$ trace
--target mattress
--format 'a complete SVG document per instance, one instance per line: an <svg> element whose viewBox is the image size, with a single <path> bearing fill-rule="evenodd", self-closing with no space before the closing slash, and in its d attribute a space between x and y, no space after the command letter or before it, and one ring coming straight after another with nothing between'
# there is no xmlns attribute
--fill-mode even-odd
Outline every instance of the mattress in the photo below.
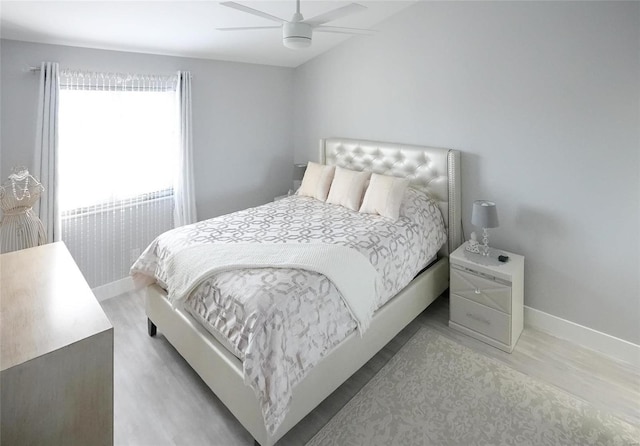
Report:
<svg viewBox="0 0 640 446"><path fill-rule="evenodd" d="M261 404L267 429L273 433L285 415L293 388L318 361L355 329L356 325L335 286L323 275L310 271L282 268L255 268L220 272L202 282L183 304L183 308L205 327L209 332L242 361L245 383L253 388ZM160 236L151 244L132 268L135 272L149 275L162 286L167 280L163 262L180 248L206 243L327 243L344 245L357 250L367 258L382 277L382 290L379 290L376 307L380 307L407 285L431 260L447 239L442 216L435 202L422 192L408 188L403 201L399 219L395 222L380 216L355 212L340 206L326 203L307 197L294 196L261 206L175 229Z"/></svg>

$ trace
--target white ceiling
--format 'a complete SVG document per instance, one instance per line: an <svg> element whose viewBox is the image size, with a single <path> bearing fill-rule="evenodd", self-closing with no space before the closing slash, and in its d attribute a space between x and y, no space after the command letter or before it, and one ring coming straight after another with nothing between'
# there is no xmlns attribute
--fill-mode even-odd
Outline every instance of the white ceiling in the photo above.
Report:
<svg viewBox="0 0 640 446"><path fill-rule="evenodd" d="M216 27L269 26L274 22L222 6L216 1L4 1L0 2L0 36L7 39L104 49L265 64L290 67L295 67L330 49L349 38L363 39L368 37L314 32L312 47L300 50L283 48L280 29L233 32L216 31ZM415 2L416 1L359 1L367 10L331 22L326 25L373 29L377 24ZM295 11L295 1L237 1L244 5L289 20ZM307 18L347 5L350 1L323 1L301 0L301 12Z"/></svg>

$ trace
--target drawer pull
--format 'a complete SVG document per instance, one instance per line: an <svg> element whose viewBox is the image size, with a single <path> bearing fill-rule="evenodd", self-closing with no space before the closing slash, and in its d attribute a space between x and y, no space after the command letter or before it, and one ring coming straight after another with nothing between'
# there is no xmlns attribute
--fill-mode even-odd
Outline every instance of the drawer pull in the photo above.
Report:
<svg viewBox="0 0 640 446"><path fill-rule="evenodd" d="M467 317L469 317L469 318L485 324L487 325L491 325L491 322L488 320L478 316L471 313L466 313Z"/></svg>
<svg viewBox="0 0 640 446"><path fill-rule="evenodd" d="M480 290L477 288L474 290L475 294L479 294L477 295L481 294Z"/></svg>

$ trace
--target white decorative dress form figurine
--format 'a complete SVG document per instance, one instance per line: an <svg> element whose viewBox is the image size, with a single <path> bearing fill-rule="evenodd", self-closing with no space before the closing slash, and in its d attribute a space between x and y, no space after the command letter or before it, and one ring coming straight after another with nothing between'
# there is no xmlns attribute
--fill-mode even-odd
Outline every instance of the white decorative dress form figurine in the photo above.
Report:
<svg viewBox="0 0 640 446"><path fill-rule="evenodd" d="M31 208L39 199L44 189L40 182L30 175L26 168L16 167L6 182L0 185L0 208L3 214L0 223L0 252L4 253L46 244L46 232L42 223Z"/></svg>
<svg viewBox="0 0 640 446"><path fill-rule="evenodd" d="M476 253L480 253L480 246L475 232L471 232L470 239L465 249L470 252Z"/></svg>

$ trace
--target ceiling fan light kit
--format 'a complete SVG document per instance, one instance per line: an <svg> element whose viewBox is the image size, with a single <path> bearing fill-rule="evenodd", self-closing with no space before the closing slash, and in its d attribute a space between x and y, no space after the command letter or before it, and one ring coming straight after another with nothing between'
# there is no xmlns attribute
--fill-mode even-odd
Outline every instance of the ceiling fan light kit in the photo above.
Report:
<svg viewBox="0 0 640 446"><path fill-rule="evenodd" d="M292 49L300 49L310 47L312 40L312 28L309 24L300 22L287 22L282 25L283 35L283 43L285 47Z"/></svg>
<svg viewBox="0 0 640 446"><path fill-rule="evenodd" d="M225 31L236 31L257 30L277 28L282 28L283 40L284 46L291 49L300 49L309 47L312 42L313 31L347 34L373 34L371 30L328 26L322 26L326 23L368 8L355 3L329 11L307 20L306 21L300 12L300 0L296 0L296 11L290 21L288 21L261 11L230 1L221 3L221 5L277 22L281 25L277 26L240 27L228 28L218 28L218 30Z"/></svg>

